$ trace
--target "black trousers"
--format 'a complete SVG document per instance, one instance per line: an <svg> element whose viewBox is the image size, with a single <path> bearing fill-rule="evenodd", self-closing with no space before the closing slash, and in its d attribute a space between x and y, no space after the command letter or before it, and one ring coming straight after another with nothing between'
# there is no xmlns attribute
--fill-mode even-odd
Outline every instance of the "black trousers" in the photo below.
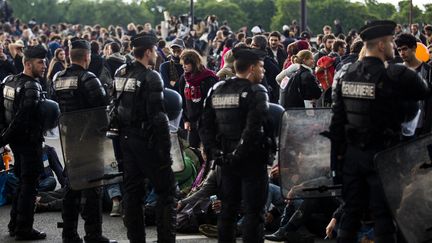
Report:
<svg viewBox="0 0 432 243"><path fill-rule="evenodd" d="M150 147L144 138L138 136L133 133L122 132L120 139L121 148L123 153L124 173L124 196L125 224L127 228L127 235L130 242L145 242L145 223L142 198L145 194L144 178L148 178L153 186L157 195L156 214L156 223L157 227L158 241L163 243L168 242L175 243L175 231L176 217L174 201L175 187L175 181L173 172L170 164L162 163L158 157L155 149Z"/></svg>
<svg viewBox="0 0 432 243"><path fill-rule="evenodd" d="M361 220L365 212L370 210L374 219L375 225L375 242L394 242L396 228L389 208L386 201L383 188L374 165L373 160L374 156L378 151L373 149L364 151L356 147L349 145L345 155L345 161L343 169L343 198L345 202L343 214L340 221L340 226L338 234L338 242L356 242L356 234L361 225Z"/></svg>
<svg viewBox="0 0 432 243"><path fill-rule="evenodd" d="M63 202L62 214L63 222L63 229L62 238L72 238L77 236L78 217L80 212L85 222L84 227L87 236L97 237L102 235L102 188L100 187L81 190L72 190L69 185L67 185Z"/></svg>
<svg viewBox="0 0 432 243"><path fill-rule="evenodd" d="M222 202L222 207L218 222L218 234L219 242L230 243L235 242L235 237L237 221L237 215L240 210L240 205L243 205L244 220L242 225L243 241L248 243L255 242L264 242L264 207L267 199L268 181L267 170L264 162L257 162L250 161L250 163L240 161L238 165L229 166L222 166L221 172L222 174L222 181L220 194L220 198Z"/></svg>
<svg viewBox="0 0 432 243"><path fill-rule="evenodd" d="M19 180L19 182L16 194L13 199L10 215L9 230L19 233L32 231L34 219L35 200L37 193L38 178L43 169L42 152L42 142L39 143L25 144L19 144L11 143L10 146L14 154L14 173Z"/></svg>

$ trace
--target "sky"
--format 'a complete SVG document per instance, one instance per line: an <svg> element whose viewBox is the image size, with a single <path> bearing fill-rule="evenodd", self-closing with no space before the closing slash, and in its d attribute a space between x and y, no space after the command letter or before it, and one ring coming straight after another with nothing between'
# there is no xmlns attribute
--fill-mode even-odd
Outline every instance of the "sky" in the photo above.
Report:
<svg viewBox="0 0 432 243"><path fill-rule="evenodd" d="M420 9L424 10L424 6L423 5L428 3L432 3L432 1L430 0L413 0L413 5L417 5ZM399 1L400 0L377 0L377 2L382 3L393 3L396 7ZM365 2L362 0L350 0L352 1L361 2Z"/></svg>

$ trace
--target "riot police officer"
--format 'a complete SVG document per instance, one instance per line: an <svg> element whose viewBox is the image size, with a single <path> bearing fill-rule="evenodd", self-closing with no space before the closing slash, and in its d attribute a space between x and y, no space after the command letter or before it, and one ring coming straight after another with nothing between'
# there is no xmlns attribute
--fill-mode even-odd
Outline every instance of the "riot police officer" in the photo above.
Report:
<svg viewBox="0 0 432 243"><path fill-rule="evenodd" d="M157 38L151 34L142 33L132 38L131 43L133 50L133 54L136 60L119 68L115 74L114 91L114 116L112 122L113 126L118 126L121 148L123 153L124 185L125 194L124 196L125 224L127 228L127 235L131 243L145 242L145 230L142 200L145 192L143 185L145 177L149 179L157 195L156 219L158 242L175 242L175 229L176 217L174 203L175 183L174 176L171 166L172 162L170 154L170 140L168 120L164 107L163 82L158 73L149 68L155 64L157 56L156 49Z"/></svg>
<svg viewBox="0 0 432 243"><path fill-rule="evenodd" d="M361 217L365 210L370 210L375 223L375 243L396 242L395 235L395 226L388 206L384 197L384 192L373 163L374 154L399 142L402 122L412 119L417 114L418 106L415 105L417 101L425 98L429 94L429 89L425 81L413 71L401 65L385 64L386 60L394 59L393 36L396 24L391 21L374 21L361 28L360 35L365 44L366 56L361 60L344 69L344 74L333 83L333 115L330 129L334 156L333 160L342 165L343 198L345 202L344 213L341 219L338 235L338 242L357 242L357 231L360 226ZM405 108L411 106L413 110Z"/></svg>
<svg viewBox="0 0 432 243"><path fill-rule="evenodd" d="M218 223L218 236L219 242L235 242L236 217L242 200L244 208L243 237L244 242L263 242L264 207L267 193L268 179L266 166L269 157L270 149L266 146L268 137L265 135L263 126L268 114L269 107L267 89L260 84L264 74L263 59L266 53L256 49L241 48L233 50L235 61L236 77L228 80L219 82L211 89L208 97L205 102L204 112L200 121L200 134L202 135L204 147L212 160L217 164L221 165L222 181L220 196L222 207Z"/></svg>
<svg viewBox="0 0 432 243"><path fill-rule="evenodd" d="M1 146L5 146L8 142L14 154L15 162L14 173L19 179L19 183L16 196L14 197L10 215L11 217L8 227L10 236L15 236L16 240L36 240L46 238L46 234L33 228L35 202L35 198L37 193L36 187L38 183L38 178L43 169L42 153L43 131L41 117L38 117L38 108L43 98L42 88L38 78L42 78L46 69L46 65L45 60L47 52L42 46L36 46L25 49L23 61L24 67L23 72L15 76L12 75L5 78L2 84L2 111L0 117L0 122L2 127Z"/></svg>
<svg viewBox="0 0 432 243"><path fill-rule="evenodd" d="M59 103L62 112L70 112L95 107L106 106L108 103L108 97L99 79L92 73L87 71L91 59L90 54L90 46L88 42L84 40L76 39L70 43L70 50L71 66L55 75L53 79L53 83L54 95ZM84 238L85 242L113 242L102 235L102 188L95 188L80 190L72 190L68 184L63 202L63 208L62 212L63 224L62 238L64 243L71 242L83 242L77 233L78 217L80 210L81 197L85 197L85 202L82 208L81 214L85 222L84 227L86 234Z"/></svg>

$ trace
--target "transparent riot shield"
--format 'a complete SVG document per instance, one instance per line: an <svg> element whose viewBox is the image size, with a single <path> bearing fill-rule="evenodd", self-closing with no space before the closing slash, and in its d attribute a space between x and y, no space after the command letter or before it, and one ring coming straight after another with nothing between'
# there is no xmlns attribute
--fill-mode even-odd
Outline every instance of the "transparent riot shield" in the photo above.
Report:
<svg viewBox="0 0 432 243"><path fill-rule="evenodd" d="M281 182L281 188L283 196L288 199L314 198L340 196L341 192L341 185L334 185L330 175L330 140L319 133L321 133L328 130L330 123L332 114L330 109L289 109L284 112L280 126L279 145L279 153L278 153Z"/></svg>
<svg viewBox="0 0 432 243"><path fill-rule="evenodd" d="M379 153L375 157L375 164L381 180L389 206L407 242L414 243L419 243L432 242L432 135L428 134L406 143L400 145Z"/></svg>
<svg viewBox="0 0 432 243"><path fill-rule="evenodd" d="M112 140L105 137L108 124L108 119L105 107L98 108L73 112L63 113L59 122L60 138L66 169L71 189L78 190L121 182L122 178L114 155Z"/></svg>

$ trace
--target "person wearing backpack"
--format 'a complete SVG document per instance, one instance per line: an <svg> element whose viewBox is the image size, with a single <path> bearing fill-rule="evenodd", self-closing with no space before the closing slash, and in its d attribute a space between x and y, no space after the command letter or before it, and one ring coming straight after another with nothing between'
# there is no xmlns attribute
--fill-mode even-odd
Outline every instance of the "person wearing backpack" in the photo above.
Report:
<svg viewBox="0 0 432 243"><path fill-rule="evenodd" d="M289 108L298 107L302 108L306 107L311 107L314 100L318 99L321 95L321 89L316 78L313 73L312 69L314 65L314 61L312 52L308 50L302 50L296 55L292 56L292 63L301 65L296 73L290 78L282 79L281 85L282 93L281 91L280 103L285 109Z"/></svg>

